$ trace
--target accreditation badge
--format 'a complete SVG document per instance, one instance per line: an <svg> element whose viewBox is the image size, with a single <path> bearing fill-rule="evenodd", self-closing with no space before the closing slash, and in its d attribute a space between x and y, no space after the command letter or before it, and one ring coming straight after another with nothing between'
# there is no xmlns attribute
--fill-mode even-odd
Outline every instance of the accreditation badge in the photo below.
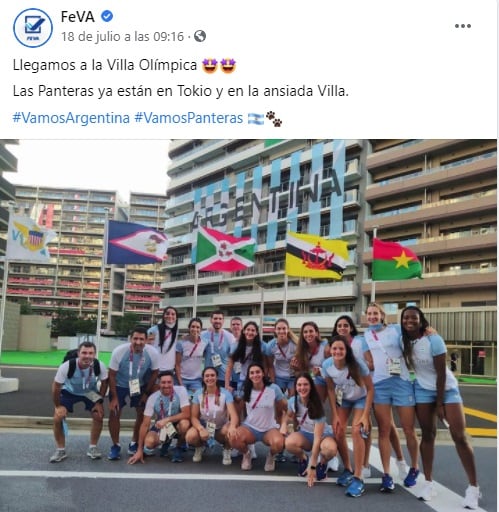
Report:
<svg viewBox="0 0 499 512"><path fill-rule="evenodd" d="M212 422L207 422L206 425L206 429L211 437L214 437L216 429L216 423Z"/></svg>
<svg viewBox="0 0 499 512"><path fill-rule="evenodd" d="M216 368L222 366L222 360L220 355L218 354L214 354L211 356L212 366Z"/></svg>
<svg viewBox="0 0 499 512"><path fill-rule="evenodd" d="M129 382L129 387L130 395L131 397L135 396L140 395L141 390L140 389L140 384L139 379L130 379Z"/></svg>
<svg viewBox="0 0 499 512"><path fill-rule="evenodd" d="M400 358L389 358L388 368L390 376L391 375L396 376L400 376L401 374L401 363Z"/></svg>
<svg viewBox="0 0 499 512"><path fill-rule="evenodd" d="M91 401L91 402L95 403L99 401L103 398L100 394L92 390L85 393L85 397Z"/></svg>
<svg viewBox="0 0 499 512"><path fill-rule="evenodd" d="M172 422L168 422L165 426L167 434L169 438L173 438L176 434L177 432L175 427Z"/></svg>
<svg viewBox="0 0 499 512"><path fill-rule="evenodd" d="M235 362L234 363L234 367L233 365L234 372L240 374L242 369L242 365L241 362L237 361Z"/></svg>
<svg viewBox="0 0 499 512"><path fill-rule="evenodd" d="M337 386L335 389L336 402L339 407L341 407L342 403L343 395L343 389Z"/></svg>

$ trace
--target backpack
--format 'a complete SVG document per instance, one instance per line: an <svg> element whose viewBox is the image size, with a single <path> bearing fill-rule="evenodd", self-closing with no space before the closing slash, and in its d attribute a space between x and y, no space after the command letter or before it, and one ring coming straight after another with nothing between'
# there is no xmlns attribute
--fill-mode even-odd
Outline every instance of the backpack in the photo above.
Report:
<svg viewBox="0 0 499 512"><path fill-rule="evenodd" d="M76 363L78 356L78 349L74 349L67 351L64 357L62 363L69 361L69 366L67 378L70 379L72 378L75 372L76 368ZM98 359L94 359L93 366L93 371L96 377L100 375L100 363Z"/></svg>

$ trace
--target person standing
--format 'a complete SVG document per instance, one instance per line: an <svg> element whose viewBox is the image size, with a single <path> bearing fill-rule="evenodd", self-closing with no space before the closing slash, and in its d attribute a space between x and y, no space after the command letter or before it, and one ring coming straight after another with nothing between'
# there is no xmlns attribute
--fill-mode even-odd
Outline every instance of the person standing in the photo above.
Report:
<svg viewBox="0 0 499 512"><path fill-rule="evenodd" d="M137 450L137 443L139 432L143 417L145 404L148 396L152 391L157 379L159 362L159 354L151 345L146 344L147 336L147 329L138 325L133 330L130 337L130 342L119 345L112 352L109 367L110 411L109 424L110 436L113 444L108 455L108 460L117 460L121 459L120 432L120 421L122 410L126 403L126 398L130 397L130 407L134 407L136 411L136 417L132 439L128 447L128 454L133 455Z"/></svg>
<svg viewBox="0 0 499 512"><path fill-rule="evenodd" d="M90 444L87 451L87 456L93 460L102 458L97 446L103 425L104 414L103 401L108 385L108 372L106 366L96 359L96 347L94 343L89 341L84 341L79 345L77 358L66 361L59 366L52 385L52 398L54 405L53 429L56 446L56 450L49 460L53 463L62 462L67 456L65 446L65 423L68 412L73 413L73 407L76 403L83 402L86 410L90 411L92 419L90 435Z"/></svg>
<svg viewBox="0 0 499 512"><path fill-rule="evenodd" d="M220 310L216 310L212 312L210 317L211 327L201 333L201 340L208 342L206 354L205 366L214 366L217 370L219 384L223 387L225 383L225 376L228 358L235 343L235 338L231 332L223 328L224 320L224 313Z"/></svg>
<svg viewBox="0 0 499 512"><path fill-rule="evenodd" d="M365 358L372 372L372 378L374 386L374 413L378 427L379 441L379 448L383 470L382 482L380 488L380 492L392 492L395 488L390 472L390 458L391 446L390 437L392 421L392 407L396 406L404 434L411 462L411 466L403 482L404 486L411 487L416 485L419 473L418 464L418 442L415 429L415 401L413 385L410 380L409 372L404 360L400 340L400 327L396 325L385 325L385 313L380 304L370 303L366 310L368 327L364 334L363 349Z"/></svg>
<svg viewBox="0 0 499 512"><path fill-rule="evenodd" d="M171 306L167 306L163 311L162 319L158 324L151 327L147 330L148 338L148 342L159 352L159 371L174 370L176 361L175 352L175 348L177 340L178 330L178 314L176 309Z"/></svg>
<svg viewBox="0 0 499 512"><path fill-rule="evenodd" d="M190 396L193 396L198 390L202 388L202 375L203 365L208 344L206 340L201 339L200 335L202 327L202 321L198 318L192 318L189 322L188 326L189 334L177 342L175 372L178 384L185 387Z"/></svg>
<svg viewBox="0 0 499 512"><path fill-rule="evenodd" d="M321 375L321 368L324 361L329 355L329 349L327 340L321 340L319 328L315 322L307 321L302 324L296 354L291 361L291 368L296 371L305 372L309 372L313 375L314 382L323 403L326 397L326 386L324 378Z"/></svg>
<svg viewBox="0 0 499 512"><path fill-rule="evenodd" d="M425 334L429 324L421 310L415 306L408 306L401 311L401 326L404 358L409 368L413 369L416 377L415 386L416 412L422 435L420 446L420 450L425 480L425 484L419 498L429 502L435 494L432 478L437 418L448 427L462 465L468 478L469 484L466 490L463 506L470 509L477 509L481 495L477 480L476 467L473 449L467 439L465 430L466 426L462 400L458 387L458 381L446 364L446 346L444 340L437 333Z"/></svg>
<svg viewBox="0 0 499 512"><path fill-rule="evenodd" d="M357 360L349 342L345 337L337 335L332 338L331 351L331 357L326 360L322 367L326 380L329 402L332 414L332 425L345 469L342 475L337 479L337 484L346 487L345 495L359 498L365 491L363 476L363 465L366 448L364 438L370 435L370 422L369 417L372 405L374 391L369 369L363 360ZM351 435L353 444L354 470L352 471L346 438L348 419L352 413Z"/></svg>

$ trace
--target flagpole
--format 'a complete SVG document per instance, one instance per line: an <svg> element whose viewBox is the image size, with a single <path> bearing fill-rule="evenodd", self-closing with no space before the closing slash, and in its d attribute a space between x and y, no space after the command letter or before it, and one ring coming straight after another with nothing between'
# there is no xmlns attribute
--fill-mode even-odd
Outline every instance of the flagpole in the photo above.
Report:
<svg viewBox="0 0 499 512"><path fill-rule="evenodd" d="M371 281L371 295L370 302L375 302L375 282L373 278ZM373 242L372 244L374 248L374 238L378 237L377 236L377 229L376 225L373 229ZM374 251L372 255L373 257L374 260Z"/></svg>
<svg viewBox="0 0 499 512"><path fill-rule="evenodd" d="M99 289L98 312L97 318L96 341L96 356L99 356L102 317L103 296L104 292L104 287L105 267L107 259L109 221L108 217L109 209L105 207L104 237L103 235L103 248L101 264L101 272Z"/></svg>
<svg viewBox="0 0 499 512"><path fill-rule="evenodd" d="M287 314L288 291L288 276L286 272L286 265L285 263L284 277L284 289L283 310L283 317L286 318ZM287 221L286 226L286 247L287 249L288 238L288 234L290 230L291 221ZM285 261L286 263L286 251L285 253Z"/></svg>
<svg viewBox="0 0 499 512"><path fill-rule="evenodd" d="M2 346L4 334L4 326L5 314L7 295L7 285L9 266L9 261L6 256L3 259L4 263L2 288L0 310L0 357L2 352Z"/></svg>
<svg viewBox="0 0 499 512"><path fill-rule="evenodd" d="M197 311L197 304L198 284L198 266L196 262L195 267L194 290L193 295L193 317L196 317Z"/></svg>

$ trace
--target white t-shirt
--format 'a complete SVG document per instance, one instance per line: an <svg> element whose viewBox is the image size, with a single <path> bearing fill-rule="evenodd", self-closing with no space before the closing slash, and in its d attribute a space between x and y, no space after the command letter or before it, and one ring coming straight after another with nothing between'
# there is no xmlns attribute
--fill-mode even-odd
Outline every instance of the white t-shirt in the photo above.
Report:
<svg viewBox="0 0 499 512"><path fill-rule="evenodd" d="M180 413L183 407L190 405L188 393L184 386L174 386L173 398L162 394L160 390L157 391L150 395L146 403L144 411L144 415L150 417L154 416L158 419L175 415Z"/></svg>
<svg viewBox="0 0 499 512"><path fill-rule="evenodd" d="M279 426L276 421L275 416L275 404L285 397L278 386L273 383L261 390L251 390L250 401L246 403L246 410L247 416L244 423L256 430L260 432L266 432L273 428L278 428Z"/></svg>
<svg viewBox="0 0 499 512"><path fill-rule="evenodd" d="M215 422L217 429L221 428L228 420L227 403L233 403L233 396L224 388L220 388L219 405L216 404L216 396L212 394L205 396L203 390L199 390L194 394L192 404L198 404L200 408L200 420L205 421Z"/></svg>
<svg viewBox="0 0 499 512"><path fill-rule="evenodd" d="M421 337L413 342L413 363L417 382L423 388L429 390L436 390L436 384L437 374L434 365L433 357L447 352L444 340L437 334L430 335ZM458 386L457 379L446 365L446 374L445 389L448 390Z"/></svg>

